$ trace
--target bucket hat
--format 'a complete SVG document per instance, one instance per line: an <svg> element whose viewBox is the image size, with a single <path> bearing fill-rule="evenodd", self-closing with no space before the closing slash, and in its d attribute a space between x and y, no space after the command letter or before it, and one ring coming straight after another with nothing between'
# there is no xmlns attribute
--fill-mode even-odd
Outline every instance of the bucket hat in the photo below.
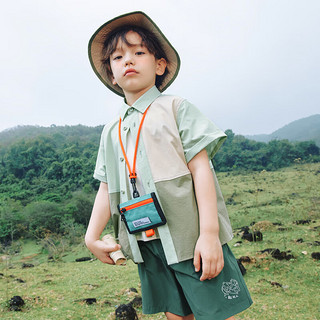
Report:
<svg viewBox="0 0 320 320"><path fill-rule="evenodd" d="M88 50L89 58L92 68L100 80L111 90L124 98L124 94L121 88L117 85L113 85L112 81L108 76L102 62L103 57L102 52L104 42L113 30L122 27L131 25L141 27L150 31L155 35L163 49L167 57L167 70L168 72L162 83L158 89L162 92L169 87L177 76L180 68L180 59L177 52L154 22L144 13L140 11L135 11L117 17L103 24L92 36L89 41Z"/></svg>

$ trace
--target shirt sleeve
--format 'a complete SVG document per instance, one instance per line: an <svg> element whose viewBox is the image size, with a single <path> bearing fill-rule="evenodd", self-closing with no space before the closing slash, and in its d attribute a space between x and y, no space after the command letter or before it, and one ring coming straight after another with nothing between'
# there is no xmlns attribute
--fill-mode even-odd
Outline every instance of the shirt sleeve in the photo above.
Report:
<svg viewBox="0 0 320 320"><path fill-rule="evenodd" d="M206 149L209 159L212 159L226 138L226 134L211 121L199 111L196 107L186 100L184 100L179 107L177 113L177 123L180 136L184 150L185 156L187 163L202 150Z"/></svg>
<svg viewBox="0 0 320 320"><path fill-rule="evenodd" d="M106 152L105 140L104 135L105 137L105 127L101 135L100 144L97 157L96 164L93 176L96 179L102 182L108 183L107 179Z"/></svg>

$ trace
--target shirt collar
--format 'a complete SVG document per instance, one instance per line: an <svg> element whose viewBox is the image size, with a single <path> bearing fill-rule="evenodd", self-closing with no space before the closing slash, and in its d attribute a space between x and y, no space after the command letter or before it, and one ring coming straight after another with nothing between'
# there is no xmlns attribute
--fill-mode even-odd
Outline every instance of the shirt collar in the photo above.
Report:
<svg viewBox="0 0 320 320"><path fill-rule="evenodd" d="M126 117L128 109L133 108L142 113L144 113L148 106L161 95L161 93L157 88L156 86L153 86L137 100L135 102L132 106L130 106L124 101L123 105L121 107L120 112L120 116L123 121L125 117Z"/></svg>

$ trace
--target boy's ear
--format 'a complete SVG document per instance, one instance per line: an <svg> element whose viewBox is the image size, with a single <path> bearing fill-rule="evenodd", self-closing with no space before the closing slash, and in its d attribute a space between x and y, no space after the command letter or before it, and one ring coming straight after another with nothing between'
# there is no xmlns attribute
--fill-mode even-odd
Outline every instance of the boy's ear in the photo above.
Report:
<svg viewBox="0 0 320 320"><path fill-rule="evenodd" d="M117 85L117 83L114 77L112 75L112 83L113 85Z"/></svg>
<svg viewBox="0 0 320 320"><path fill-rule="evenodd" d="M163 58L159 59L157 61L156 71L156 75L161 76L165 73L166 68L167 64L167 61Z"/></svg>

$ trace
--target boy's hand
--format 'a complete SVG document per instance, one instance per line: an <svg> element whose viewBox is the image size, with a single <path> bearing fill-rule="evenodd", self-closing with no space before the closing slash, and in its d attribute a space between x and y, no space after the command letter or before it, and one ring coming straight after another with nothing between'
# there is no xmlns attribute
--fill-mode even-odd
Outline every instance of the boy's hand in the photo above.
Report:
<svg viewBox="0 0 320 320"><path fill-rule="evenodd" d="M104 242L100 240L97 240L86 244L88 248L101 262L114 265L114 261L110 258L110 253L118 250L122 247L118 244L114 245L108 245L104 243Z"/></svg>
<svg viewBox="0 0 320 320"><path fill-rule="evenodd" d="M205 235L200 235L197 242L195 249L194 260L195 271L199 273L201 266L202 262L202 274L199 281L209 280L217 276L222 270L224 266L224 263L222 247L218 235L211 235L207 234Z"/></svg>

